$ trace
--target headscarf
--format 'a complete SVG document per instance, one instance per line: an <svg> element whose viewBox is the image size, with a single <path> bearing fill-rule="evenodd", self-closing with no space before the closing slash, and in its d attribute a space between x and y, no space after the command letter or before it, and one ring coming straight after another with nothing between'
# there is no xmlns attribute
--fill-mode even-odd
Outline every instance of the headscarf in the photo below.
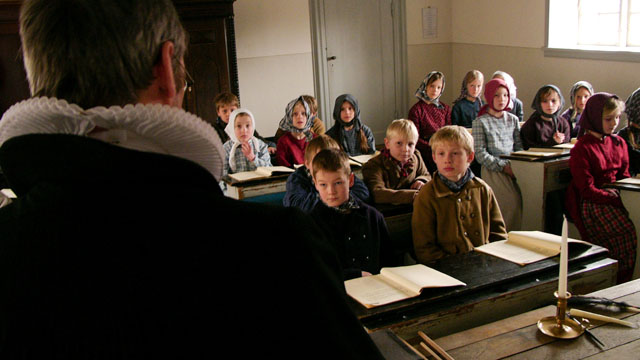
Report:
<svg viewBox="0 0 640 360"><path fill-rule="evenodd" d="M279 124L279 128L284 131L287 132L304 133L306 137L307 141L309 141L313 138L313 134L309 131L313 123L313 119L311 116L310 108L308 104L301 95L300 97L297 98L290 101L286 107L284 116L281 120ZM298 102L302 103L305 109L307 120L303 129L299 129L293 125L293 110L295 106Z"/></svg>
<svg viewBox="0 0 640 360"><path fill-rule="evenodd" d="M579 136L581 136L590 130L604 135L603 126L603 113L604 103L611 98L619 99L616 95L603 92L599 92L591 96L588 100L580 118L580 131Z"/></svg>
<svg viewBox="0 0 640 360"><path fill-rule="evenodd" d="M588 90L591 96L594 92L592 85L589 82L585 81L578 81L571 87L569 95L570 96L571 108L572 109L571 116L571 121L574 121L576 117L578 114L575 104L575 96L577 92L580 88L584 88Z"/></svg>
<svg viewBox="0 0 640 360"><path fill-rule="evenodd" d="M445 88L445 80L444 76L441 72L437 71L432 71L426 76L416 91L415 96L419 99L424 101L428 101L432 103L439 108L443 106L439 103L439 99L444 92ZM426 90L430 79L438 74L442 80L442 88L437 98L431 99L427 94Z"/></svg>
<svg viewBox="0 0 640 360"><path fill-rule="evenodd" d="M638 149L640 146L639 142L640 138L640 129L631 125L633 124L640 125L640 88L638 88L628 98L625 103L625 112L627 115L629 135L628 139L629 143L628 145L634 149Z"/></svg>
<svg viewBox="0 0 640 360"><path fill-rule="evenodd" d="M353 95L349 94L344 94L337 97L334 106L333 115L333 119L343 127L354 125L354 130L359 131L361 127L360 111L357 99ZM342 104L347 100L353 106L354 110L354 117L352 121L346 124L340 117Z"/></svg>
<svg viewBox="0 0 640 360"><path fill-rule="evenodd" d="M640 125L640 88L638 88L628 98L625 103L625 112L627 116L628 121Z"/></svg>
<svg viewBox="0 0 640 360"><path fill-rule="evenodd" d="M558 131L558 122L557 118L561 113L564 107L564 99L558 87L552 84L548 84L541 87L537 92L533 100L531 105L532 109L540 115L552 119L553 124L556 131ZM554 90L558 95L560 102L557 110L552 114L548 114L543 111L540 98L541 94L547 91L549 89Z"/></svg>
<svg viewBox="0 0 640 360"><path fill-rule="evenodd" d="M238 108L231 113L228 124L225 128L225 131L229 137L233 144L229 154L229 165L231 169L234 173L236 169L235 158L235 154L237 147L242 145L238 139L237 139L234 128L235 128L235 121L238 115L242 113L248 114L251 119L253 127L255 134L255 120L253 115L248 109L242 108ZM258 149L259 147L258 139L254 136L249 140L252 142L255 149Z"/></svg>
<svg viewBox="0 0 640 360"><path fill-rule="evenodd" d="M513 109L514 107L514 100L517 96L516 93L517 89L515 85L515 81L511 75L503 71L502 71L497 70L492 76L492 78L498 75L502 77L506 83L509 91L510 96L509 109Z"/></svg>
<svg viewBox="0 0 640 360"><path fill-rule="evenodd" d="M510 101L504 109L494 109L494 103L493 98L495 94L499 87L504 87L507 91L507 92L511 101L511 96L509 88L507 83L503 79L495 78L497 79L492 79L485 85L484 94L485 99L487 103L481 107L478 116L482 115L487 112L489 108L493 109L493 110L498 112L503 111L507 111L511 110L510 106L511 102Z"/></svg>

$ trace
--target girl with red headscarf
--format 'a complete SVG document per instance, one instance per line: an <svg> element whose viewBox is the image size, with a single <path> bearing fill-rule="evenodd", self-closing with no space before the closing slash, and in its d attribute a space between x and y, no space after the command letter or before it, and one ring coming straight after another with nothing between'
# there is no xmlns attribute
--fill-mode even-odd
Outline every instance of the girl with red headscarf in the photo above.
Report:
<svg viewBox="0 0 640 360"><path fill-rule="evenodd" d="M492 79L485 85L484 96L487 103L480 109L479 116L472 122L472 133L474 140L474 149L476 159L481 166L482 179L493 189L506 225L507 231L520 230L522 219L522 202L521 193L511 168L509 160L501 158L501 155L508 155L512 152L522 150L519 121L518 117L510 112L510 91L507 83L501 79Z"/></svg>

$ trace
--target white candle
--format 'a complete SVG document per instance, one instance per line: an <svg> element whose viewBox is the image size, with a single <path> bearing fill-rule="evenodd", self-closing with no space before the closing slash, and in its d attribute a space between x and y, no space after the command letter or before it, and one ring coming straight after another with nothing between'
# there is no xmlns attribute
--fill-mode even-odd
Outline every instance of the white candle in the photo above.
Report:
<svg viewBox="0 0 640 360"><path fill-rule="evenodd" d="M558 289L558 298L566 298L567 288L568 257L568 233L567 222L566 217L564 217L562 231L561 251L560 256L559 284Z"/></svg>

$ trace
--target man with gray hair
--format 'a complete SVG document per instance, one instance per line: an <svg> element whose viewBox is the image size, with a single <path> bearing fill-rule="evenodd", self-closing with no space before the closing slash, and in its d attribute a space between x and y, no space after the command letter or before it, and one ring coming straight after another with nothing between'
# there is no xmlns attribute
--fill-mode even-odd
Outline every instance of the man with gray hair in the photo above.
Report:
<svg viewBox="0 0 640 360"><path fill-rule="evenodd" d="M0 120L0 166L17 198L0 212L0 359L196 358L260 356L381 359L379 352L348 306L336 256L311 220L295 209L240 202L223 196L217 182L222 169L221 143L214 129L196 116L181 110L186 73L182 59L187 48L186 35L170 0L25 0L21 9L20 26L24 63L33 97L12 106Z"/></svg>

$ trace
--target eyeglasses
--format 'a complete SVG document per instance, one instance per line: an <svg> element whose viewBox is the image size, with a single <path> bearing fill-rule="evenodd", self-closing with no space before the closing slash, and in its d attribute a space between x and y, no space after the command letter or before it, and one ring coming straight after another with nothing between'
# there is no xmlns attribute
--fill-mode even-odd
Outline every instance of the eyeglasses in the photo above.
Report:
<svg viewBox="0 0 640 360"><path fill-rule="evenodd" d="M184 65L183 62L177 62L184 72L185 76L185 80L184 78L185 83L183 88L183 92L186 93L187 91L191 92L192 89L194 84L194 80Z"/></svg>
<svg viewBox="0 0 640 360"><path fill-rule="evenodd" d="M185 84L183 89L183 92L187 93L187 89L190 93L192 89L194 84L194 80L186 69L187 68L184 69L185 73Z"/></svg>

